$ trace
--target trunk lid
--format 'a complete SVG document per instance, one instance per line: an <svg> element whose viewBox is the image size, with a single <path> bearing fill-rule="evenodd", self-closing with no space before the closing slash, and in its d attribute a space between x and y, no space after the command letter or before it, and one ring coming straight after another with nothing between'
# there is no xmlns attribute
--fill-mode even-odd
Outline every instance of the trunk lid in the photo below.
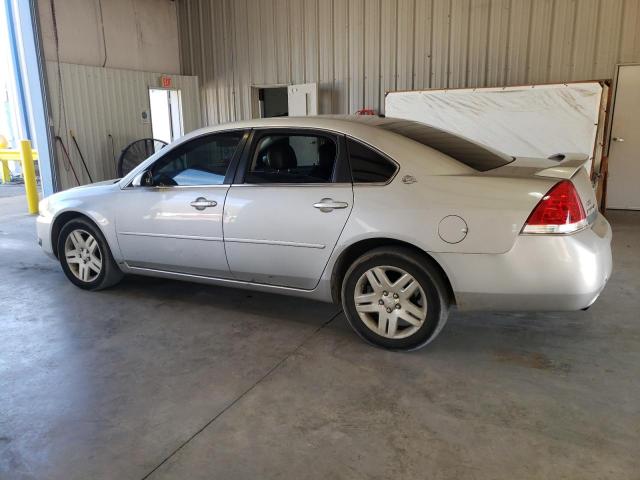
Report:
<svg viewBox="0 0 640 480"><path fill-rule="evenodd" d="M547 179L570 180L574 185L580 197L589 225L594 221L598 214L595 192L584 164L590 160L586 154L566 153L555 155L547 159L523 157L518 157L512 162L502 167L486 172L484 174L506 177L522 178L523 177Z"/></svg>

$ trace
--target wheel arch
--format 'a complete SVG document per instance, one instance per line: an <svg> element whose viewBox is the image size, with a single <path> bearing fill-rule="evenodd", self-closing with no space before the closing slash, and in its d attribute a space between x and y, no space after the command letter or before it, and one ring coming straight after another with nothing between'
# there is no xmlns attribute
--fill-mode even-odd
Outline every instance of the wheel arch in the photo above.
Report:
<svg viewBox="0 0 640 480"><path fill-rule="evenodd" d="M60 232L65 224L76 218L81 218L88 221L106 238L105 234L95 220L84 213L74 210L69 210L61 213L54 219L51 229L51 246L54 254L58 259L58 243Z"/></svg>
<svg viewBox="0 0 640 480"><path fill-rule="evenodd" d="M388 246L397 246L406 248L416 253L433 267L441 274L442 278L445 283L451 304L455 304L456 302L454 291L449 277L444 269L430 254L418 247L410 243L400 240L384 237L377 237L360 240L346 247L339 255L333 266L331 277L331 294L333 301L339 304L341 300L341 286L345 275L350 265L359 257L369 251L376 248Z"/></svg>

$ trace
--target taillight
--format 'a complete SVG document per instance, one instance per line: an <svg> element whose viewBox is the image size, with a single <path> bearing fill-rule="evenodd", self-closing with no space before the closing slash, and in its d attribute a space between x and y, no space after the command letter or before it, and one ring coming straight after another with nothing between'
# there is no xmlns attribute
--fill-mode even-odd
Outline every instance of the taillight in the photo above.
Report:
<svg viewBox="0 0 640 480"><path fill-rule="evenodd" d="M557 184L541 199L528 218L522 230L523 234L557 234L572 233L582 229L587 226L586 215L579 196L572 182L567 180L563 180Z"/></svg>

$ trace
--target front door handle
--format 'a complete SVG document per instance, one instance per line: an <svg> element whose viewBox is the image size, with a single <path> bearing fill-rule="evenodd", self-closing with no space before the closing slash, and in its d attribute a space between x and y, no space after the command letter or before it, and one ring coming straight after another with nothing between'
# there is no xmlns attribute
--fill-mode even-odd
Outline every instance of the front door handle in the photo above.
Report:
<svg viewBox="0 0 640 480"><path fill-rule="evenodd" d="M191 206L200 211L210 207L215 207L217 204L217 202L212 200L208 200L204 197L198 197L198 198L190 203Z"/></svg>
<svg viewBox="0 0 640 480"><path fill-rule="evenodd" d="M348 202L335 201L330 198L323 198L320 202L314 203L313 206L323 212L330 212L335 209L343 209L348 207Z"/></svg>

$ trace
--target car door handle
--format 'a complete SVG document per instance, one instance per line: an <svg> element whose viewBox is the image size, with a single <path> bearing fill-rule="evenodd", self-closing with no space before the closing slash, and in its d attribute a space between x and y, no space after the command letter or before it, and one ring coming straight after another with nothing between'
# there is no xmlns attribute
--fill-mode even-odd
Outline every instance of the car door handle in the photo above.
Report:
<svg viewBox="0 0 640 480"><path fill-rule="evenodd" d="M207 198L202 197L198 197L198 198L190 203L191 206L200 211L210 207L215 207L218 203L215 201L205 199Z"/></svg>
<svg viewBox="0 0 640 480"><path fill-rule="evenodd" d="M348 202L335 201L330 198L324 198L318 202L312 205L316 208L323 212L329 212L335 209L343 209L348 207Z"/></svg>

